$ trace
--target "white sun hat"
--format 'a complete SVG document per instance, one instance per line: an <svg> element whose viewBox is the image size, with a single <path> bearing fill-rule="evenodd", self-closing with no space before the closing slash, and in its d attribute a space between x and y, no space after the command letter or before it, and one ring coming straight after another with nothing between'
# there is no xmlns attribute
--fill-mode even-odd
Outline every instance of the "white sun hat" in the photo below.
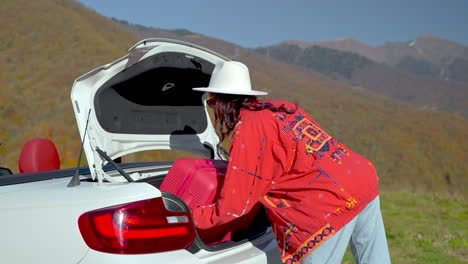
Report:
<svg viewBox="0 0 468 264"><path fill-rule="evenodd" d="M246 95L250 95L255 96L268 94L267 92L252 90L251 85L249 73L247 66L240 62L234 61L228 61L216 64L211 77L208 87L203 87L191 88L196 91L218 93L227 94Z"/></svg>

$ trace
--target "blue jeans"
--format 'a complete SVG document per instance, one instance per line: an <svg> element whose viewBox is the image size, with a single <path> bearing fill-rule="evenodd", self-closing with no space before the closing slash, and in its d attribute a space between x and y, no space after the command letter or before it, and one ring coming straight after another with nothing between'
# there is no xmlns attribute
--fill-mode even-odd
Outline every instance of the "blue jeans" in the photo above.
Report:
<svg viewBox="0 0 468 264"><path fill-rule="evenodd" d="M349 244L356 263L361 264L382 264L391 263L388 248L383 221L380 209L380 204L379 195L374 200L367 205L365 209L333 236L322 244L303 260L302 264L330 264L341 263L348 244Z"/></svg>

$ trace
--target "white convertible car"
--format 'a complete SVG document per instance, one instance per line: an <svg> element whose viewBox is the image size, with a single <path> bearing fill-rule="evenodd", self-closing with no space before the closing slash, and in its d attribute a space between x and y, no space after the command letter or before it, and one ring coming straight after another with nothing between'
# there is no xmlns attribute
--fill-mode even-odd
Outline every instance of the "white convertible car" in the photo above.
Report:
<svg viewBox="0 0 468 264"><path fill-rule="evenodd" d="M76 79L71 92L71 99L89 167L76 168L6 175L0 176L0 263L101 263L123 263L127 264L184 263L281 263L278 249L264 210L260 210L255 219L248 229L235 235L232 240L207 245L201 239L194 226L190 211L185 203L177 196L158 189L173 162L163 161L132 163L116 163L112 161L128 154L148 150L163 149L182 150L213 159L219 159L217 148L219 142L206 109L206 94L192 91L191 87L202 87L207 85L215 64L228 58L202 47L179 41L163 39L146 39L129 48L129 54L113 62L98 68Z"/></svg>

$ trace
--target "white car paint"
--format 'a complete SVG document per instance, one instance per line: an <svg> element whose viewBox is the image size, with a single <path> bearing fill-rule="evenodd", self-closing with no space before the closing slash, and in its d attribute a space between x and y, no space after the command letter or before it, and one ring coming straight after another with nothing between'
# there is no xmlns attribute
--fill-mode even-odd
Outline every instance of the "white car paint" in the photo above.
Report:
<svg viewBox="0 0 468 264"><path fill-rule="evenodd" d="M0 210L1 214L0 221L0 255L3 263L77 263L84 256L88 249L78 229L78 217L85 212L105 207L158 197L162 196L159 190L146 183L101 184L93 182L84 182L73 188L66 188L70 178L59 179L7 186L1 187L2 191L0 195Z"/></svg>

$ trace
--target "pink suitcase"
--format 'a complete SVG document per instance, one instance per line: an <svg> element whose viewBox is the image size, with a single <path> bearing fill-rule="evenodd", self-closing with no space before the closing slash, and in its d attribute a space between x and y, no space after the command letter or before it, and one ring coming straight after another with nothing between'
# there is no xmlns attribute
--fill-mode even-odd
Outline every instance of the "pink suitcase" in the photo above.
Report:
<svg viewBox="0 0 468 264"><path fill-rule="evenodd" d="M208 205L214 203L216 200L223 183L227 168L227 162L219 160L201 159L188 159L179 159L174 163L161 185L160 190L166 191L174 194L183 199L192 210L202 205Z"/></svg>
<svg viewBox="0 0 468 264"><path fill-rule="evenodd" d="M183 199L192 210L202 205L208 205L216 202L223 184L227 168L227 162L218 160L200 159L190 159L178 159L171 168L160 186L160 190L166 191L174 194ZM258 206L246 215L228 223L205 230L198 229L198 233L202 240L207 244L214 244L226 241L232 240L233 233L247 229L250 224L253 220L258 210Z"/></svg>

